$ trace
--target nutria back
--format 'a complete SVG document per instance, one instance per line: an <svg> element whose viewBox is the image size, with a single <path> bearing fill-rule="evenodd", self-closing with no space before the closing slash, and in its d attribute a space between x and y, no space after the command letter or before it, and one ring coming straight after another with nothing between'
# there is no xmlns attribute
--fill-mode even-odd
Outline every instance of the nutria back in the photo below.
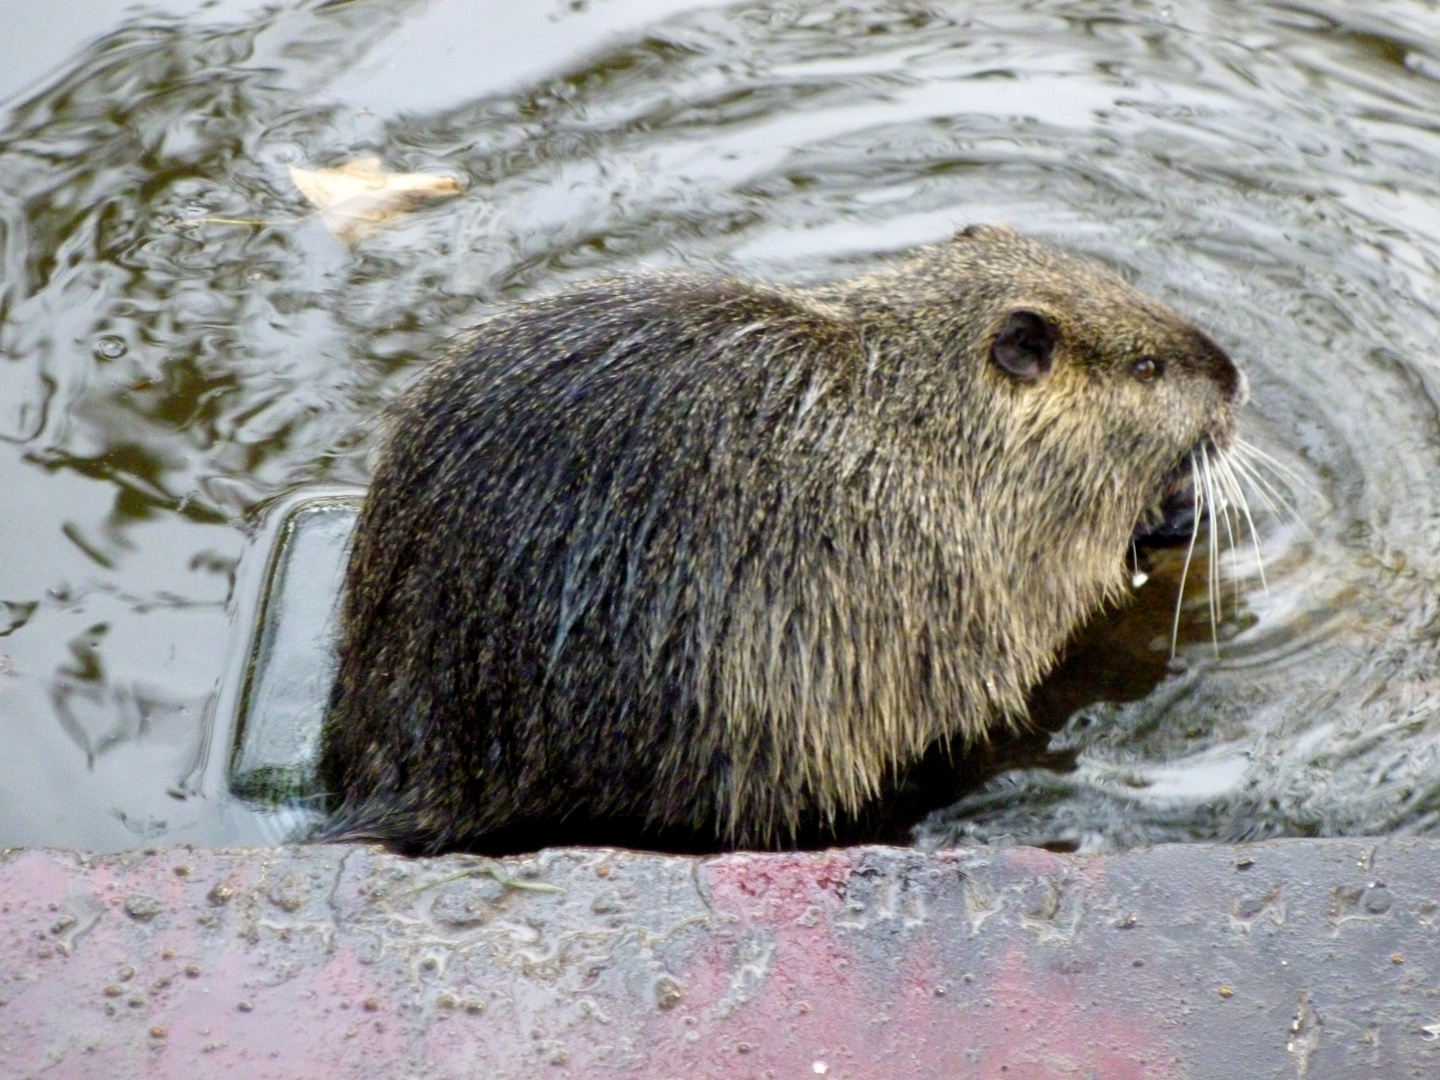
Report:
<svg viewBox="0 0 1440 1080"><path fill-rule="evenodd" d="M479 847L524 823L588 823L590 839L611 839L608 822L694 836L698 846L786 844L801 828L856 812L933 742L965 744L1024 717L1025 696L1082 621L1124 592L1126 546L1180 489L1192 449L1229 446L1244 383L1224 353L1184 319L1103 268L996 227L974 227L867 275L811 290L679 273L611 280L498 310L474 330L468 349L433 366L395 405L346 573L339 668L323 736L321 775L335 802L329 834L382 838L413 850Z"/></svg>

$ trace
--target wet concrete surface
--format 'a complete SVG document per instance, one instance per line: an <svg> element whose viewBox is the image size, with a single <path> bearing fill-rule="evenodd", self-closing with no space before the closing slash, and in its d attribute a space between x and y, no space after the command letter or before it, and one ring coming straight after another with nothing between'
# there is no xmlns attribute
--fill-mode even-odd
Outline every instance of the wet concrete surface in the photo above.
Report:
<svg viewBox="0 0 1440 1080"><path fill-rule="evenodd" d="M1440 842L1392 839L1271 842L1247 846L1173 846L1088 858L1033 849L920 851L873 847L800 854L738 854L700 859L601 849L558 849L501 861L459 856L414 861L365 847L322 846L235 850L174 848L94 857L48 850L14 850L0 858L0 1070L15 1077L580 1077L1083 1078L1434 1077L1440 1074Z"/></svg>

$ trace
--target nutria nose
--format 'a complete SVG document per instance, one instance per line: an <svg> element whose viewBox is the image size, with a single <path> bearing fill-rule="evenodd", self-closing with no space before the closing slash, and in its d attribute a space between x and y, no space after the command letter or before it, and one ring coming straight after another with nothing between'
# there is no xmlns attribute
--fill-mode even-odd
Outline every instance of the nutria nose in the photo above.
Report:
<svg viewBox="0 0 1440 1080"><path fill-rule="evenodd" d="M1249 397L1249 385L1248 378L1243 370L1236 368L1236 386L1231 395L1234 404L1237 408L1247 404Z"/></svg>

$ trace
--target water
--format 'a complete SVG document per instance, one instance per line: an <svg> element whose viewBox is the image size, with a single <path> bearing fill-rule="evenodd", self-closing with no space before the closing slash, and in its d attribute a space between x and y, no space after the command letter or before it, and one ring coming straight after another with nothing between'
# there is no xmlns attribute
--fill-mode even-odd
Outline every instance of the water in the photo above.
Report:
<svg viewBox="0 0 1440 1080"><path fill-rule="evenodd" d="M1133 606L1093 626L1036 702L1045 730L979 757L981 785L919 829L922 844L963 837L1099 849L1164 839L1440 830L1440 688L1436 688L1440 319L1440 5L1216 2L714 3L603 0L570 4L383 0L272 5L173 3L156 13L92 0L95 38L13 72L0 125L0 545L0 843L113 848L158 841L241 842L275 838L285 823L225 790L234 709L279 508L305 492L363 486L379 409L491 300L529 295L597 274L686 264L796 281L826 277L973 221L999 221L1106 261L1194 318L1247 367L1253 389L1244 434L1305 478L1293 516L1256 508L1269 592L1245 550L1226 560L1225 606L1213 642L1202 566L1192 571L1174 661L1169 651L1179 557L1161 556ZM364 156L462 179L465 195L430 203L348 251L306 214L286 166L325 167ZM56 50L39 0L6 11ZM203 223L205 217L269 220L262 227Z"/></svg>

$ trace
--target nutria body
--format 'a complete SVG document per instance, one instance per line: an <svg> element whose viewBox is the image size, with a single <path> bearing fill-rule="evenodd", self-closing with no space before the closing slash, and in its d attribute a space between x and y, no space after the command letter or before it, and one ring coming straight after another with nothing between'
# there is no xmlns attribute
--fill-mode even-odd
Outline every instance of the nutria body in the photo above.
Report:
<svg viewBox="0 0 1440 1080"><path fill-rule="evenodd" d="M603 841L608 820L691 834L713 845L784 845L803 827L858 810L933 742L968 743L1024 716L1026 695L1082 621L1124 592L1126 550L1137 527L1158 524L1195 448L1227 446L1244 382L1223 352L1183 318L1104 269L997 227L970 227L949 242L920 249L877 272L821 288L789 288L681 274L611 280L499 310L476 328L470 350L438 364L403 394L393 413L348 567L338 674L323 735L321 777L336 801L330 834L383 838L415 851L476 847L524 822L589 822Z"/></svg>

